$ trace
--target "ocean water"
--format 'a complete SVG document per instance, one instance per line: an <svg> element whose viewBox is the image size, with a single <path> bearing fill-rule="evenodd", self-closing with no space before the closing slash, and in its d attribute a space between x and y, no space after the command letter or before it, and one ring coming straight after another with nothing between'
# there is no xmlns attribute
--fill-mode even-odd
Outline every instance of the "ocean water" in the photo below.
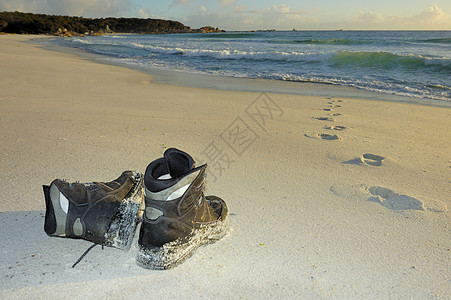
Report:
<svg viewBox="0 0 451 300"><path fill-rule="evenodd" d="M77 37L55 39L51 42L63 46L73 47L99 54L105 55L105 59L144 68L183 71L181 72L244 78L259 78L298 82L307 82L350 87L373 92L451 102L451 31L277 31L273 32L234 32L203 34L137 35L112 35Z"/></svg>

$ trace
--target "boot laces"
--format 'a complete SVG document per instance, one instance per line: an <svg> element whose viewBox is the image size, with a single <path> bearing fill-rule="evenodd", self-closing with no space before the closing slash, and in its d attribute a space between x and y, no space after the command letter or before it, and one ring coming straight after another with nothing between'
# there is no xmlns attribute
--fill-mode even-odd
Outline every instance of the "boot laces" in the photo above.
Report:
<svg viewBox="0 0 451 300"><path fill-rule="evenodd" d="M75 268L76 265L81 262L84 257L95 247L95 246L100 245L95 243L89 247L80 257L72 266L72 268ZM103 251L104 247L102 244L102 249Z"/></svg>

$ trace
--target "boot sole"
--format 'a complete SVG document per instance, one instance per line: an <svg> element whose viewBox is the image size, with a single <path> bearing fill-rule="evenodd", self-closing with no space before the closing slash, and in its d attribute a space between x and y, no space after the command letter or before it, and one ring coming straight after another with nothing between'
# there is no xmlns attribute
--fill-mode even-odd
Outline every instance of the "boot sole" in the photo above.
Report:
<svg viewBox="0 0 451 300"><path fill-rule="evenodd" d="M188 240L183 242L177 241L165 244L161 247L154 247L140 246L137 256L137 264L141 267L148 269L163 270L174 268L182 263L194 253L196 249L205 244L213 243L222 238L228 232L229 219L227 214L224 220L219 220L213 223L203 225L199 228L194 229Z"/></svg>
<svg viewBox="0 0 451 300"><path fill-rule="evenodd" d="M110 224L107 233L105 233L105 246L109 246L121 249L127 251L130 249L133 239L138 219L142 213L142 209L144 205L143 182L143 176L139 173L134 173L134 177L137 183L134 186L123 200L119 207L116 215Z"/></svg>

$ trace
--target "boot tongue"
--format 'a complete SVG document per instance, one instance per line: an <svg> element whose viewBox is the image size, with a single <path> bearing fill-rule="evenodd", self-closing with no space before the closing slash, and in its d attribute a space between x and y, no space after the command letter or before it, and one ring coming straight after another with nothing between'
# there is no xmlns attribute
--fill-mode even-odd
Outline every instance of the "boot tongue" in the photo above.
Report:
<svg viewBox="0 0 451 300"><path fill-rule="evenodd" d="M169 148L164 152L164 157L169 173L172 178L178 178L183 176L187 173L193 168L194 162L191 156L184 152L175 148Z"/></svg>

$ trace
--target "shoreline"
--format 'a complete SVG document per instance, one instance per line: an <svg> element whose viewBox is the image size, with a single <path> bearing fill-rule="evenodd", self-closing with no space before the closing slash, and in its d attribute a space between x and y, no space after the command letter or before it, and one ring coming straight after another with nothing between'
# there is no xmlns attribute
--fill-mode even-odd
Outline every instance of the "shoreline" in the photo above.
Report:
<svg viewBox="0 0 451 300"><path fill-rule="evenodd" d="M97 63L78 55L44 49L39 45L25 42L30 36L0 36L0 181L0 241L0 299L36 299L65 298L72 294L81 299L132 298L150 294L156 298L363 299L399 298L449 299L450 258L451 158L451 110L441 107L340 97L317 97L276 93L240 92L197 88L157 83L152 76L132 69ZM64 178L71 182L111 181L126 170L144 172L150 162L160 157L168 147L175 147L190 153L198 164L208 162L206 194L219 196L226 201L230 215L230 230L223 239L200 248L180 266L166 271L151 271L136 265L139 225L131 249L127 252L112 248L95 247L75 268L70 267L92 243L82 240L48 237L44 231L45 204L42 186L57 178ZM221 159L213 160L215 152Z"/></svg>
<svg viewBox="0 0 451 300"><path fill-rule="evenodd" d="M369 91L353 87L349 87L331 84L287 81L272 79L242 78L192 73L175 70L165 70L161 69L144 67L115 61L110 56L94 53L76 48L43 44L39 42L39 37L35 42L33 38L30 42L38 44L51 51L57 51L74 54L94 62L104 64L118 66L138 71L150 75L154 78L155 83L197 88L213 89L226 91L280 93L305 96L328 97L342 97L356 99L363 99L381 101L417 104L421 105L451 108L451 102L443 100L396 95L388 93Z"/></svg>

